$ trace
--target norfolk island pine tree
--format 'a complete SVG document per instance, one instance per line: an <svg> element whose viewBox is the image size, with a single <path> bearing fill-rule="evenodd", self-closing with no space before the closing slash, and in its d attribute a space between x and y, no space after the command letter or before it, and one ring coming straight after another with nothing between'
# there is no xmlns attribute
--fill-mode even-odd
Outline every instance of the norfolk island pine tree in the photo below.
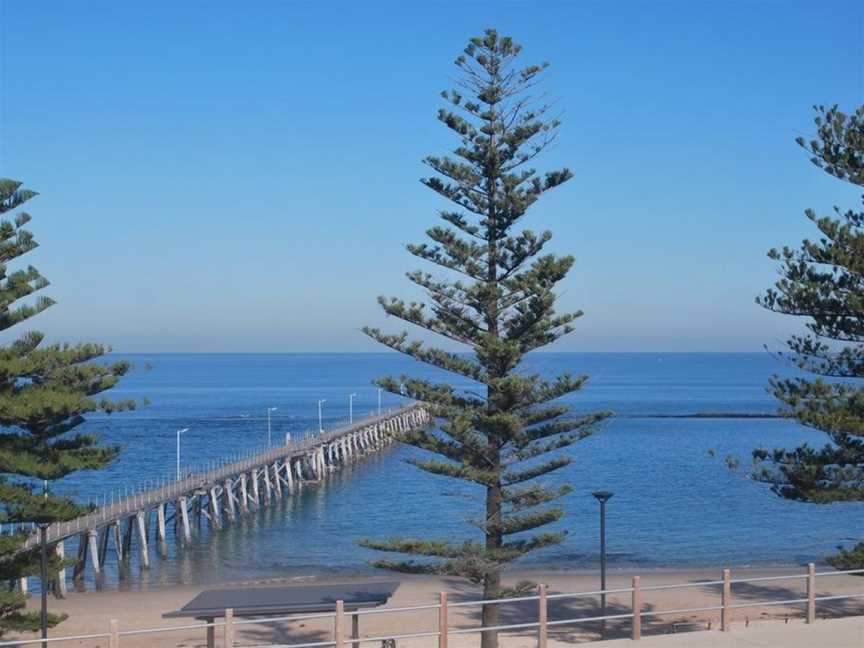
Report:
<svg viewBox="0 0 864 648"><path fill-rule="evenodd" d="M833 215L821 217L808 208L804 213L820 232L817 240L804 240L798 249L786 247L769 251L769 257L780 263L778 282L756 302L772 311L805 319L806 332L789 337L786 351L778 355L816 377L812 379L773 377L769 388L781 404L781 413L809 428L825 433L828 442L819 448L806 444L793 449L757 449L753 454L756 466L752 474L756 480L769 483L775 493L786 499L821 504L864 501L864 211L835 209ZM811 154L811 161L829 175L858 187L864 187L864 105L848 116L836 107L817 106L815 121L818 133L811 141L798 137L797 142ZM826 559L838 569L864 568L864 542L851 549L840 548L839 553Z"/></svg>
<svg viewBox="0 0 864 648"><path fill-rule="evenodd" d="M400 440L427 452L408 461L423 471L468 483L481 492L485 503L475 524L481 539L461 542L423 538L364 539L364 547L410 556L402 560L379 559L372 564L395 571L460 576L483 586L484 600L526 591L533 584L523 582L510 589L502 586L502 569L525 554L563 542L564 532L531 532L561 519L565 511L554 503L572 490L566 485L551 487L537 480L569 464L572 458L560 451L593 433L608 411L565 417L569 408L555 400L583 388L588 377L567 374L551 378L519 371L524 355L548 345L570 332L581 312L555 313L555 286L565 278L575 259L542 253L552 234L515 229L540 196L572 178L567 168L540 174L529 164L554 141L560 123L537 92L539 77L548 64L519 66L520 45L491 29L471 40L455 62L461 73L457 89L441 93L449 106L440 110L437 118L461 140L452 157L427 157L424 161L435 173L421 182L453 205L439 213L444 223L425 232L432 242L406 246L410 253L443 269L443 278L418 270L406 276L427 295L428 302L406 302L397 298L378 298L385 313L458 344L466 353L448 351L408 339L408 333L389 334L369 326L363 331L382 344L425 363L466 378L480 386L480 393L457 390L447 384L409 376L382 378L377 384L395 394L403 383L410 397L427 404L435 426L405 433ZM498 625L498 605L486 604L481 612L484 627ZM497 631L483 632L482 648L497 647Z"/></svg>
<svg viewBox="0 0 864 648"><path fill-rule="evenodd" d="M14 333L10 330L55 304L49 297L35 295L49 284L33 265L9 271L6 265L38 247L33 235L23 227L32 219L26 212L18 212L13 219L0 221L0 332L12 332L11 338L0 340L0 480L0 521L41 524L74 519L93 507L80 505L70 498L53 495L44 485L80 470L97 470L106 466L118 456L119 447L100 445L97 436L74 431L84 422L84 414L96 411L108 413L134 408L135 402L127 400L115 402L95 397L114 386L130 367L125 361L102 364L92 362L110 350L101 344L43 344L43 334L32 331ZM0 536L0 580L10 581L40 573L39 547L23 550L28 534L22 532ZM0 591L0 631L39 629L40 615L24 610L25 598L19 591ZM0 216L14 212L37 194L23 188L20 182L0 178ZM53 557L49 568L53 578L61 563ZM54 625L63 619L51 614L49 624Z"/></svg>

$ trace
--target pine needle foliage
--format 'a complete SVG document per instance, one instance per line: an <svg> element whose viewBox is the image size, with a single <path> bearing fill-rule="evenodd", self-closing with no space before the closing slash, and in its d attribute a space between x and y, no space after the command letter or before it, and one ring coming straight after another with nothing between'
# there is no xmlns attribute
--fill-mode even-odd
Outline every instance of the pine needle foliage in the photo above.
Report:
<svg viewBox="0 0 864 648"><path fill-rule="evenodd" d="M837 502L864 501L864 212L834 208L834 215L818 217L812 209L804 212L820 233L818 240L804 240L799 248L771 249L769 257L780 263L780 280L756 302L771 311L806 318L806 333L790 337L784 357L794 365L815 375L815 379L773 377L770 386L785 415L808 427L824 432L828 442L820 448L806 444L791 450L754 450L755 479L770 483L774 492L786 499L823 504ZM812 162L830 175L858 187L864 187L864 105L850 116L833 107L816 106L817 136L809 141L799 137L798 143L810 153ZM864 567L864 543L827 560L839 568Z"/></svg>
<svg viewBox="0 0 864 648"><path fill-rule="evenodd" d="M439 267L440 276L419 270L406 276L427 295L428 302L406 302L397 298L378 298L385 313L458 344L466 353L451 352L409 339L407 333L390 334L368 326L364 332L380 343L415 359L471 380L480 388L466 393L439 382L404 376L381 379L378 385L397 394L403 385L409 397L426 403L436 425L404 433L400 440L428 452L409 462L430 474L460 480L478 488L486 504L475 522L480 539L466 542L404 538L361 541L365 547L407 556L404 560L376 560L376 566L402 572L457 575L483 585L484 598L491 599L522 591L531 584L502 587L502 568L529 553L562 542L563 532L531 532L561 519L565 511L554 503L571 491L568 486L552 487L537 481L571 462L561 451L592 433L607 412L564 418L568 408L554 401L585 386L587 376L566 374L550 379L518 370L523 357L569 333L581 312L555 313L555 288L574 264L573 257L542 253L552 233L516 229L529 209L544 194L571 179L568 168L540 174L529 164L553 142L560 124L537 86L546 64L519 66L521 46L492 29L471 41L455 62L460 72L456 89L441 93L448 106L440 110L437 119L458 136L459 144L451 156L428 156L424 161L434 173L420 181L453 205L439 213L443 223L426 231L429 242L406 246L410 254ZM497 625L498 605L483 606L483 625ZM483 648L497 646L495 631L483 633Z"/></svg>
<svg viewBox="0 0 864 648"><path fill-rule="evenodd" d="M73 519L90 510L69 498L52 495L47 484L81 470L96 470L106 466L118 456L118 447L100 445L97 436L75 432L87 413L98 411L109 413L134 408L135 402L102 400L98 395L114 386L130 368L127 362L100 364L94 361L111 349L101 344L44 344L41 332L22 332L0 347L0 519L0 523L49 523ZM23 227L32 219L26 212L19 211L11 218L6 217L36 195L17 181L0 178L0 286L0 331L6 332L53 305L53 300L37 293L48 286L48 282L33 265L10 270L7 265L36 248L37 244L31 233ZM6 582L39 573L39 549L22 551L27 534L0 535L0 581ZM24 610L25 599L18 591L0 591L0 633L10 630L33 630L39 628L39 617ZM54 574L61 565L53 559L49 570ZM63 617L51 616L52 625Z"/></svg>

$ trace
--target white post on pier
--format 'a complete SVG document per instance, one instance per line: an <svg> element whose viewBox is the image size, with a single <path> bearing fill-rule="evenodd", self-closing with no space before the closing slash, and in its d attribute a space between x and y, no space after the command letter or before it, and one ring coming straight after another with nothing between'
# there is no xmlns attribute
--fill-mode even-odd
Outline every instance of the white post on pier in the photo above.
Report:
<svg viewBox="0 0 864 648"><path fill-rule="evenodd" d="M254 470L250 473L252 489L252 498L256 507L260 508L259 482L257 473L257 469L252 469Z"/></svg>
<svg viewBox="0 0 864 648"><path fill-rule="evenodd" d="M322 434L324 432L323 425L323 405L326 401L326 399L319 399L318 402L318 408L319 430L319 434Z"/></svg>
<svg viewBox="0 0 864 648"><path fill-rule="evenodd" d="M114 540L115 549L118 565L124 561L124 552L122 534L121 523L119 520L112 524L112 529Z"/></svg>
<svg viewBox="0 0 864 648"><path fill-rule="evenodd" d="M161 545L166 542L166 525L165 504L161 502L157 507L157 542Z"/></svg>
<svg viewBox="0 0 864 648"><path fill-rule="evenodd" d="M187 498L184 496L179 498L176 505L179 510L179 513L181 517L183 534L183 538L186 543L191 542L191 530L187 505Z"/></svg>
<svg viewBox="0 0 864 648"><path fill-rule="evenodd" d="M99 560L99 555L97 537L97 531L94 529L88 529L87 534L88 551L94 572L98 576L101 572L101 566Z"/></svg>
<svg viewBox="0 0 864 648"><path fill-rule="evenodd" d="M355 393L351 393L349 396L349 424L353 424L353 399L358 395Z"/></svg>
<svg viewBox="0 0 864 648"><path fill-rule="evenodd" d="M149 553L147 539L147 527L145 519L145 515L143 511L138 511L136 514L136 518L139 540L140 558L141 568L149 568Z"/></svg>
<svg viewBox="0 0 864 648"><path fill-rule="evenodd" d="M278 410L278 407L267 407L267 446L269 449L272 445L271 415L271 412Z"/></svg>
<svg viewBox="0 0 864 648"><path fill-rule="evenodd" d="M246 473L242 473L240 476L240 506L241 512L248 512L249 509L248 504L247 479Z"/></svg>
<svg viewBox="0 0 864 648"><path fill-rule="evenodd" d="M272 465L273 479L273 483L277 499L281 499L282 493L278 467L278 462L274 462ZM266 465L265 468L266 471Z"/></svg>
<svg viewBox="0 0 864 648"><path fill-rule="evenodd" d="M181 479L181 446L180 439L181 435L189 430L189 428L185 428L177 430L176 435L176 477L178 481Z"/></svg>

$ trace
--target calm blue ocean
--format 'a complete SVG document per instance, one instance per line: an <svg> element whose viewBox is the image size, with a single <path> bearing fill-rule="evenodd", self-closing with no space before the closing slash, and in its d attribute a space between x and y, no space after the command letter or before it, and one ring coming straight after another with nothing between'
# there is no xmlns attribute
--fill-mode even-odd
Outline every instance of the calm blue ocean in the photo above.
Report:
<svg viewBox="0 0 864 648"><path fill-rule="evenodd" d="M768 377L784 368L768 354L543 354L529 358L525 371L587 373L592 377L586 389L567 400L576 412L609 409L617 414L594 435L571 448L575 463L550 477L549 483L569 482L575 491L563 502L569 514L559 526L569 531L567 542L526 559L523 567L566 568L592 567L597 563L598 511L590 492L601 488L616 492L608 507L608 540L611 565L644 567L794 564L820 559L840 544L854 543L862 535L863 509L856 504L820 506L781 501L766 488L731 472L721 459L730 454L749 460L750 450L759 446L790 447L805 441L824 444L824 437L786 420L735 418L655 418L651 416L714 413L773 414L777 406L765 389ZM174 474L176 429L189 427L182 440L183 468L262 446L267 438L266 408L273 407L272 434L275 439L317 428L317 399L324 399L325 427L347 420L349 393L355 393L354 416L368 414L377 407L377 391L370 381L388 373L455 379L396 354L318 355L246 355L169 354L126 356L137 368L112 394L117 398L148 398L152 404L135 412L90 419L85 427L124 447L122 457L107 471L75 475L56 488L89 501L107 499L146 480ZM355 546L359 538L398 535L457 539L472 534L470 523L480 509L480 493L453 481L429 476L404 462L419 451L397 445L323 483L215 533L206 530L191 548L170 547L169 560L155 559L147 575L133 574L131 584L187 583L363 571L374 553ZM384 394L383 407L397 405L399 398Z"/></svg>

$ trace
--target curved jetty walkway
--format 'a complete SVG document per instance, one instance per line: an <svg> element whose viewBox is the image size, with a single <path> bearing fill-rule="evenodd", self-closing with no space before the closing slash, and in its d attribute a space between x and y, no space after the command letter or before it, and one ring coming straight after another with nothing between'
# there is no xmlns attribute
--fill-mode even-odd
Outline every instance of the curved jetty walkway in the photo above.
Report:
<svg viewBox="0 0 864 648"><path fill-rule="evenodd" d="M217 529L246 513L266 507L272 502L292 493L304 483L321 480L325 474L390 444L398 433L426 424L430 416L420 403L411 405L296 441L220 466L209 472L195 474L125 498L72 521L52 524L47 531L48 542L56 545L57 555L65 557L64 540L78 536L78 554L72 577L82 584L88 562L98 583L110 542L113 546L120 568L129 561L135 539L140 567L149 567L152 520L155 516L155 538L157 546L164 552L169 524L182 543L191 543L193 539L191 519L206 518L212 528ZM56 585L59 594L66 591L66 569L60 572ZM29 548L39 543L38 532L26 541ZM26 591L26 578L18 585Z"/></svg>

